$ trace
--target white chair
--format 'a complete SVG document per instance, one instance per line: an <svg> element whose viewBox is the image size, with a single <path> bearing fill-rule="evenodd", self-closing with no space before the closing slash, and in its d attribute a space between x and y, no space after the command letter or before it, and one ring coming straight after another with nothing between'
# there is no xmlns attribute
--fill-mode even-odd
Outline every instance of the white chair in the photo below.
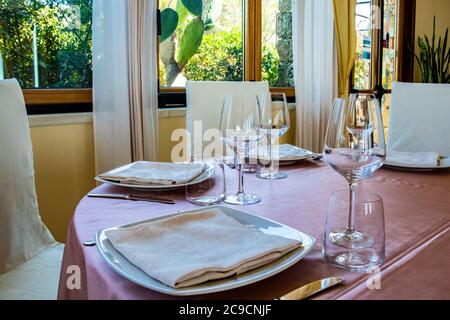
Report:
<svg viewBox="0 0 450 320"><path fill-rule="evenodd" d="M32 149L29 126L22 92L17 80L0 80L0 209L0 300L16 299L29 300L47 300L56 299L59 277L64 246L56 242L42 221L39 214L35 186Z"/></svg>
<svg viewBox="0 0 450 320"><path fill-rule="evenodd" d="M392 93L389 120L388 147L390 150L408 152L438 152L444 155L450 155L450 84L394 83Z"/></svg>
<svg viewBox="0 0 450 320"><path fill-rule="evenodd" d="M220 118L224 100L226 96L232 94L240 96L247 95L257 95L261 97L269 93L269 85L267 81L259 82L247 82L207 81L203 82L193 81L188 81L186 85L187 103L187 107L186 124L187 130L191 135L192 141L196 141L195 135L201 133L203 135L206 130L211 129L219 129ZM202 132L194 130L194 122L202 122Z"/></svg>

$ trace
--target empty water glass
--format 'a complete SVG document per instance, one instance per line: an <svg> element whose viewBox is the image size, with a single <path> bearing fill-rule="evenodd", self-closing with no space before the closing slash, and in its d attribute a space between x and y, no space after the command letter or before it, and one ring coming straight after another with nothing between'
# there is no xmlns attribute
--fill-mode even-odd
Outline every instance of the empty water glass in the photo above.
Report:
<svg viewBox="0 0 450 320"><path fill-rule="evenodd" d="M208 206L221 203L225 199L226 193L226 186L224 166L224 161L219 158L195 161L192 162L204 166L204 171L199 180L202 182L187 184L185 188L185 196L188 201L196 205L203 206Z"/></svg>
<svg viewBox="0 0 450 320"><path fill-rule="evenodd" d="M338 191L333 194L330 201L328 215L325 227L323 242L323 253L327 261L334 265L356 272L368 272L380 266L384 263L385 253L385 229L383 200L379 195L363 191L357 192L355 197L350 201L348 191ZM341 236L347 230L349 217L348 213L351 205L353 205L354 218L353 222L359 232L364 235L366 241L353 244L350 248L345 241L342 241Z"/></svg>

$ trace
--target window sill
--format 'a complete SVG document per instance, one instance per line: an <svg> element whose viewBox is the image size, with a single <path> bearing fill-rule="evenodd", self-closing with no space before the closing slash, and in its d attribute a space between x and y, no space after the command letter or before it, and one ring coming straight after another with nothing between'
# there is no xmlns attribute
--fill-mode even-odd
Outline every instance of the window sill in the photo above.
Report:
<svg viewBox="0 0 450 320"><path fill-rule="evenodd" d="M38 127L59 126L67 125L84 124L89 124L93 122L93 113L74 113L72 114L58 114L36 115L32 115L28 116L29 123L30 127Z"/></svg>
<svg viewBox="0 0 450 320"><path fill-rule="evenodd" d="M174 118L186 117L186 108L160 108L158 111L158 115L159 119ZM296 108L296 104L294 103L288 103L288 109L293 112Z"/></svg>
<svg viewBox="0 0 450 320"><path fill-rule="evenodd" d="M71 114L54 114L32 115L28 116L29 124L30 127L37 127L60 126L67 125L84 124L88 124L93 123L93 113L73 113ZM171 109L158 109L158 115L159 119L172 118L181 118L186 116L186 108L175 108Z"/></svg>
<svg viewBox="0 0 450 320"><path fill-rule="evenodd" d="M37 127L58 126L67 125L84 124L88 124L93 123L93 113L87 113L58 114L31 115L28 117L30 127ZM158 109L158 119L176 118L181 118L186 117L186 108L172 108L168 109ZM296 103L290 103L288 106L289 110L293 111L296 107Z"/></svg>
<svg viewBox="0 0 450 320"><path fill-rule="evenodd" d="M158 111L158 117L159 119L172 118L176 118L185 117L186 115L186 108L160 108Z"/></svg>

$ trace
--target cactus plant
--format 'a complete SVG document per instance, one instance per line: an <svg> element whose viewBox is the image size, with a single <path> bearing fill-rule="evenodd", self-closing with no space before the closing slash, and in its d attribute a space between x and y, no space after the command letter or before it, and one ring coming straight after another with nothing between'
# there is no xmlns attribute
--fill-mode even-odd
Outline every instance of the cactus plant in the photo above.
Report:
<svg viewBox="0 0 450 320"><path fill-rule="evenodd" d="M177 12L172 9L168 8L161 12L161 19L164 23L161 24L161 32L160 41L163 42L167 39L176 31L178 24L179 20L179 16Z"/></svg>
<svg viewBox="0 0 450 320"><path fill-rule="evenodd" d="M161 48L161 59L166 68L166 81L168 86L171 86L192 57L196 54L201 45L203 39L204 33L214 28L213 20L209 17L208 9L212 7L211 4L213 0L177 0L176 10L169 8L164 9L161 13L161 34L160 38ZM180 39L176 43L177 32Z"/></svg>
<svg viewBox="0 0 450 320"><path fill-rule="evenodd" d="M429 38L425 35L424 39L419 36L418 40L420 55L421 56L415 55L421 70L422 78L422 82L427 83L450 83L450 48L448 48L448 27L447 29L444 38L440 37L436 46L436 18L434 16L432 40L430 44Z"/></svg>
<svg viewBox="0 0 450 320"><path fill-rule="evenodd" d="M204 31L204 24L200 17L194 19L187 25L182 37L179 45L178 58L178 62L180 69L183 69L190 59L192 58L199 48L202 42Z"/></svg>
<svg viewBox="0 0 450 320"><path fill-rule="evenodd" d="M201 0L182 0L181 2L193 15L197 16L201 16L203 12L203 1Z"/></svg>

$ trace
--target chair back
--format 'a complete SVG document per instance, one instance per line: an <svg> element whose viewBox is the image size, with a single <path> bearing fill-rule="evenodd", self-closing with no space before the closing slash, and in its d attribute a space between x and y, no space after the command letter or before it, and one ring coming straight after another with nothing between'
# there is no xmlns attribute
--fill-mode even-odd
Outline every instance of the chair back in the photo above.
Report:
<svg viewBox="0 0 450 320"><path fill-rule="evenodd" d="M389 118L388 149L390 150L408 152L439 152L443 155L450 155L450 84L432 84L410 83L394 83L393 87Z"/></svg>
<svg viewBox="0 0 450 320"><path fill-rule="evenodd" d="M32 148L29 126L24 100L20 86L16 80L0 80L0 274L6 273L42 252L46 248L56 242L42 221L38 211L37 197L35 190L35 181Z"/></svg>

